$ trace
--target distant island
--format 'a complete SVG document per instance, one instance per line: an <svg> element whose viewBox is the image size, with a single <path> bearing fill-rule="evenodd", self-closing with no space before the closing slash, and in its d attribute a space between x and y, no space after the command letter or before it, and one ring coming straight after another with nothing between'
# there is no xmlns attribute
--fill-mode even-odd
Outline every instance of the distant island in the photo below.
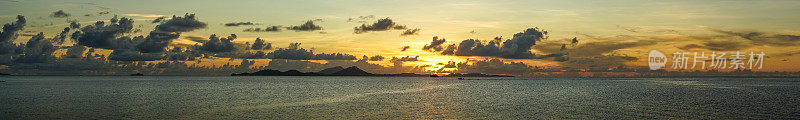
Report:
<svg viewBox="0 0 800 120"><path fill-rule="evenodd" d="M412 73L390 74L375 74L364 71L355 66L344 68L340 66L324 69L318 72L301 72L297 70L290 70L282 72L277 70L273 70L269 69L257 71L258 72L249 73L231 74L231 76L372 76L403 77L514 77L516 76L500 75L491 75L479 73L469 73L463 74L455 73L441 76L433 74L420 74Z"/></svg>

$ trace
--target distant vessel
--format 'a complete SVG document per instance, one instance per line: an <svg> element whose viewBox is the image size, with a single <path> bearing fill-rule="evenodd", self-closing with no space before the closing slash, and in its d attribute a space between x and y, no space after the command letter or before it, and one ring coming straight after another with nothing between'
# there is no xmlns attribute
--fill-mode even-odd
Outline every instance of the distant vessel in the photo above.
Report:
<svg viewBox="0 0 800 120"><path fill-rule="evenodd" d="M131 76L143 76L145 75L141 73L138 73L134 74L129 75Z"/></svg>

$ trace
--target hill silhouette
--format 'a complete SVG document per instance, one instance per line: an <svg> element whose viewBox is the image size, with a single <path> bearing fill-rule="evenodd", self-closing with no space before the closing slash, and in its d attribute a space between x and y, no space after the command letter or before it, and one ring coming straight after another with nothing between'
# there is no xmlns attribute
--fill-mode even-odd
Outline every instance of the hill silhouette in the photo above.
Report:
<svg viewBox="0 0 800 120"><path fill-rule="evenodd" d="M283 72L276 70L267 69L258 71L256 72L250 73L230 74L233 76L387 76L410 77L427 77L435 75L425 74L406 73L396 74L375 74L367 72L355 66L344 68L340 66L324 69L318 72L308 72L304 73L297 70L290 70ZM482 74L478 73L471 73L469 74L454 74L443 76L446 77L512 77L514 76L491 75Z"/></svg>

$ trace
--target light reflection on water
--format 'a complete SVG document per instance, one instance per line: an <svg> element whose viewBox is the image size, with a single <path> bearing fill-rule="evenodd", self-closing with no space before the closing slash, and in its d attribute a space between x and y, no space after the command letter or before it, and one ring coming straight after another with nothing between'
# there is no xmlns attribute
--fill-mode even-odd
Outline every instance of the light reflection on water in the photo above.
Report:
<svg viewBox="0 0 800 120"><path fill-rule="evenodd" d="M234 77L138 77L116 76L95 77L29 76L9 76L0 78L8 82L0 83L0 119L203 119L225 119L242 118L265 119L318 119L322 118L363 119L562 119L566 118L617 119L653 118L662 119L689 119L800 118L800 79L792 78L476 78L484 80L457 80L452 78L402 77L254 77L250 76Z"/></svg>

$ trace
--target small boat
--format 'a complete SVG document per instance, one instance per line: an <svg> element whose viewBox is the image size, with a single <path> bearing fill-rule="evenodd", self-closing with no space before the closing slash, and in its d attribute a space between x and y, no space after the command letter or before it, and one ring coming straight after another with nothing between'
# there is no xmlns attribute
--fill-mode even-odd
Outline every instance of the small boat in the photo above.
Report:
<svg viewBox="0 0 800 120"><path fill-rule="evenodd" d="M464 78L458 78L456 79L462 80L466 79Z"/></svg>
<svg viewBox="0 0 800 120"><path fill-rule="evenodd" d="M440 76L433 74L435 75L430 75L430 77L440 77Z"/></svg>
<svg viewBox="0 0 800 120"><path fill-rule="evenodd" d="M7 82L5 81L0 81L1 82Z"/></svg>
<svg viewBox="0 0 800 120"><path fill-rule="evenodd" d="M143 76L145 75L141 73L138 73L134 74L129 75L131 76Z"/></svg>

